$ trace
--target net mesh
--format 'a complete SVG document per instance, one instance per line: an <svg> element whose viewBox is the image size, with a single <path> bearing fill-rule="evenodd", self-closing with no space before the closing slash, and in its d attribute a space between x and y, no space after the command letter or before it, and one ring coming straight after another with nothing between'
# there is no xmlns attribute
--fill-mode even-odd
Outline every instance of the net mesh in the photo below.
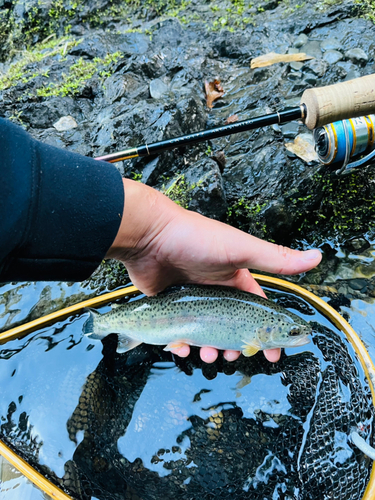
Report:
<svg viewBox="0 0 375 500"><path fill-rule="evenodd" d="M135 415L135 410L156 363L171 362L171 355L159 347L143 345L123 355L116 354L117 336L111 335L104 340L103 359L87 379L78 402L66 425L70 440L75 446L73 457L65 462L64 473L59 475L42 460L39 452L43 443L37 441L26 418L13 420L11 407L1 426L2 437L36 468L78 500L124 500L187 499L191 500L242 499L262 500L361 499L369 479L372 463L349 439L351 430L356 429L361 436L372 444L373 407L370 390L352 349L344 337L324 326L315 322L312 349L292 355L282 354L279 364L268 363L260 352L251 359L241 357L231 364L220 358L213 366L202 363L195 348L188 359L173 359L184 378L182 385L186 397L198 404L211 391L203 386L199 391L190 387L189 378L198 371L204 380L215 380L221 373L232 387L241 375L234 392L240 394L258 383L260 374L273 385L273 376L277 375L286 395L284 400L255 404L245 398L223 399L195 414L189 413L178 398L150 393L142 410ZM157 435L157 439L149 442L142 440L146 430ZM125 436L133 451L127 454L121 442ZM151 460L145 460L143 449L148 449Z"/></svg>

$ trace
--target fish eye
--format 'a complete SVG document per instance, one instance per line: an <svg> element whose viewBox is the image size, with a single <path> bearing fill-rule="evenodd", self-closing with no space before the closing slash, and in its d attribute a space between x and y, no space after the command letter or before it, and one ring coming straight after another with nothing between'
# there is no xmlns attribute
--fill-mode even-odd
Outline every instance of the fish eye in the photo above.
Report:
<svg viewBox="0 0 375 500"><path fill-rule="evenodd" d="M294 327L290 330L289 335L292 336L296 336L300 334L301 333L299 328L298 327Z"/></svg>

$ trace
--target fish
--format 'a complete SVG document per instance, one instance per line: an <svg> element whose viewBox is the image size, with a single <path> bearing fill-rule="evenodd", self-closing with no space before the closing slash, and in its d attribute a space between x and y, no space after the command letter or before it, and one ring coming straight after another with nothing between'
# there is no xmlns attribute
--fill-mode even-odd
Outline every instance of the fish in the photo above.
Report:
<svg viewBox="0 0 375 500"><path fill-rule="evenodd" d="M117 352L124 353L143 343L158 345L166 345L166 351L178 348L184 343L193 346L210 346L222 350L232 350L241 351L244 356L252 356L260 350L301 346L308 343L312 328L308 322L277 304L258 295L229 287L214 285L185 285L171 288L154 296L147 297L121 305L102 315L97 310L89 309L89 316L83 327L83 333L90 338L101 340L112 332L118 334Z"/></svg>

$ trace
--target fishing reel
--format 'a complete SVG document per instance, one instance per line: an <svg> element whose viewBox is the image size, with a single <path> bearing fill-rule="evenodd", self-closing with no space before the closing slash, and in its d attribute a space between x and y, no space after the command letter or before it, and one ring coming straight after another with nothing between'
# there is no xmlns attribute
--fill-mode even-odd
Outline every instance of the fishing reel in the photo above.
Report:
<svg viewBox="0 0 375 500"><path fill-rule="evenodd" d="M313 134L316 152L321 163L336 167L335 175L348 175L353 169L364 166L370 162L375 156L375 114L368 115L334 122L314 129ZM361 156L357 161L350 161L359 156Z"/></svg>

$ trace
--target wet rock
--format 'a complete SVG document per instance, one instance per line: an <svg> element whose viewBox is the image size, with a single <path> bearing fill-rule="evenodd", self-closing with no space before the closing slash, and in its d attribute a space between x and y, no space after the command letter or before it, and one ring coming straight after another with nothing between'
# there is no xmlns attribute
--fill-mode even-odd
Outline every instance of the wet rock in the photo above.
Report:
<svg viewBox="0 0 375 500"><path fill-rule="evenodd" d="M367 280L366 279L362 279L358 278L357 279L353 279L348 281L349 286L354 290L356 290L360 291L366 288L367 284Z"/></svg>
<svg viewBox="0 0 375 500"><path fill-rule="evenodd" d="M291 122L281 126L282 133L284 137L290 139L294 139L297 134L298 134L299 130L299 124L296 122Z"/></svg>
<svg viewBox="0 0 375 500"><path fill-rule="evenodd" d="M302 84L302 88L306 89L307 88L316 86L316 85L318 81L316 77L312 74L308 73L306 73L303 78Z"/></svg>
<svg viewBox="0 0 375 500"><path fill-rule="evenodd" d="M22 111L23 120L31 126L39 129L42 128L49 128L61 118L61 116L65 116L66 114L73 115L79 120L82 118L82 112L79 106L78 102L68 97L55 97L46 101L38 103L29 103L23 106L23 113Z"/></svg>
<svg viewBox="0 0 375 500"><path fill-rule="evenodd" d="M80 44L70 50L70 55L75 56L81 57L85 57L90 59L94 59L96 57L100 58L104 58L108 53L107 44L104 36L100 33L92 33L87 35Z"/></svg>
<svg viewBox="0 0 375 500"><path fill-rule="evenodd" d="M164 156L159 155L146 163L142 170L142 177L141 182L150 185L156 185L158 178L161 174L165 172L165 160Z"/></svg>
<svg viewBox="0 0 375 500"><path fill-rule="evenodd" d="M321 58L322 54L320 43L321 42L315 41L309 41L300 48L300 52L303 52L310 56L311 56L317 59Z"/></svg>
<svg viewBox="0 0 375 500"><path fill-rule="evenodd" d="M345 243L345 248L349 251L355 253L359 252L363 252L369 248L371 247L370 242L363 237L356 237L349 240Z"/></svg>
<svg viewBox="0 0 375 500"><path fill-rule="evenodd" d="M361 75L359 71L356 70L352 70L348 72L345 78L345 81L347 81L355 79L360 77Z"/></svg>
<svg viewBox="0 0 375 500"><path fill-rule="evenodd" d="M341 48L342 46L341 42L336 38L329 38L321 42L321 49L324 51L333 50L337 50Z"/></svg>
<svg viewBox="0 0 375 500"><path fill-rule="evenodd" d="M323 60L327 62L330 65L332 65L343 59L343 54L340 52L336 50L328 50L324 53L323 58Z"/></svg>
<svg viewBox="0 0 375 500"><path fill-rule="evenodd" d="M189 35L183 29L180 22L176 19L168 19L157 23L154 27L153 42L158 45L162 47L173 45L175 47L179 46L184 38L185 38Z"/></svg>
<svg viewBox="0 0 375 500"><path fill-rule="evenodd" d="M299 48L291 47L288 50L288 54L297 54L301 52L297 49Z"/></svg>
<svg viewBox="0 0 375 500"><path fill-rule="evenodd" d="M106 34L106 38L110 44L112 48L121 52L125 57L138 56L146 53L149 49L149 37L142 33L133 32L135 33L110 33Z"/></svg>
<svg viewBox="0 0 375 500"><path fill-rule="evenodd" d="M308 40L308 36L303 33L302 34L301 33L295 41L294 40L293 46L298 49L307 44Z"/></svg>
<svg viewBox="0 0 375 500"><path fill-rule="evenodd" d="M233 33L223 32L215 39L214 43L213 48L219 55L223 57L236 58L242 58L246 60L254 57L254 48L251 44L251 34L247 32L243 33Z"/></svg>
<svg viewBox="0 0 375 500"><path fill-rule="evenodd" d="M285 237L285 233L292 230L293 224L288 207L286 207L284 200L273 200L263 212L264 221L267 226L272 226L274 234L278 241L282 241Z"/></svg>
<svg viewBox="0 0 375 500"><path fill-rule="evenodd" d="M168 86L160 79L156 79L151 81L149 86L150 92L151 97L155 99L159 99L163 97L168 91Z"/></svg>
<svg viewBox="0 0 375 500"><path fill-rule="evenodd" d="M208 217L222 220L226 214L228 207L224 190L223 183L219 168L216 162L208 158L204 158L188 169L185 173L185 178L189 185L189 197L188 208Z"/></svg>
<svg viewBox="0 0 375 500"><path fill-rule="evenodd" d="M349 50L345 53L345 57L350 60L356 64L358 64L365 65L368 61L369 59L367 55L362 48L354 48Z"/></svg>
<svg viewBox="0 0 375 500"><path fill-rule="evenodd" d="M56 130L60 131L60 132L69 130L78 126L76 121L75 120L72 116L65 116L63 117L62 117L55 123L53 125L56 129Z"/></svg>
<svg viewBox="0 0 375 500"><path fill-rule="evenodd" d="M326 73L328 69L328 63L323 60L319 60L315 59L317 60L307 61L305 64L305 68L307 68L320 78L324 76Z"/></svg>
<svg viewBox="0 0 375 500"><path fill-rule="evenodd" d="M147 86L145 82L134 74L130 72L123 74L115 73L106 79L104 83L104 98L111 103L118 101L125 96L129 99L133 99L137 97L148 97Z"/></svg>
<svg viewBox="0 0 375 500"><path fill-rule="evenodd" d="M294 62L290 63L291 70L292 68L294 71L298 71L302 69L304 65L304 63L300 62Z"/></svg>

